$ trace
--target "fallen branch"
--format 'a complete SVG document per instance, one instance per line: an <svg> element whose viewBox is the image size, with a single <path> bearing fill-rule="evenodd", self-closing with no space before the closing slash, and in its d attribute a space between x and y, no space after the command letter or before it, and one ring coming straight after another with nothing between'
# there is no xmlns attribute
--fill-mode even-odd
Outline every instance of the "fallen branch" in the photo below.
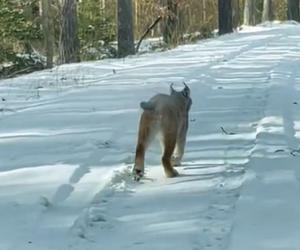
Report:
<svg viewBox="0 0 300 250"><path fill-rule="evenodd" d="M15 110L14 109L4 108L0 108L0 112L15 112Z"/></svg>
<svg viewBox="0 0 300 250"><path fill-rule="evenodd" d="M28 66L28 67L17 70L11 69L9 70L13 72L11 73L7 72L7 74L4 73L3 76L5 78L12 78L18 75L23 74L29 73L40 70L44 69L45 68L41 65L31 65L33 66Z"/></svg>
<svg viewBox="0 0 300 250"><path fill-rule="evenodd" d="M237 133L231 132L226 131L222 126L221 128L222 132L227 135L234 135Z"/></svg>
<svg viewBox="0 0 300 250"><path fill-rule="evenodd" d="M28 73L31 69L33 67L27 67L20 70L16 71L15 71L12 73L8 75L7 74L7 78L11 78L16 76L17 75L25 73Z"/></svg>
<svg viewBox="0 0 300 250"><path fill-rule="evenodd" d="M138 43L137 44L136 49L136 53L137 53L139 49L141 44L144 39L149 33L159 22L160 21L162 20L162 16L158 16L156 20L150 25L141 37Z"/></svg>
<svg viewBox="0 0 300 250"><path fill-rule="evenodd" d="M274 151L274 153L278 153L285 152L285 150L283 149L278 149Z"/></svg>

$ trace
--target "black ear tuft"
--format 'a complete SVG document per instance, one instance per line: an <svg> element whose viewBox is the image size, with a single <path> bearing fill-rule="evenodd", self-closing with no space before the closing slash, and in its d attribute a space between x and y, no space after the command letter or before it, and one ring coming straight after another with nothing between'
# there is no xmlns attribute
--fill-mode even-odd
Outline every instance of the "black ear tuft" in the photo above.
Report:
<svg viewBox="0 0 300 250"><path fill-rule="evenodd" d="M187 98L189 97L189 91L183 90L182 93L183 96Z"/></svg>
<svg viewBox="0 0 300 250"><path fill-rule="evenodd" d="M185 87L184 89L190 90L188 86L184 81L183 83Z"/></svg>
<svg viewBox="0 0 300 250"><path fill-rule="evenodd" d="M183 83L185 87L182 91L183 96L187 98L188 97L190 96L190 90L188 86L187 86L185 82L183 82Z"/></svg>
<svg viewBox="0 0 300 250"><path fill-rule="evenodd" d="M171 83L170 88L170 94L174 93L175 92L176 92L173 87L173 83Z"/></svg>

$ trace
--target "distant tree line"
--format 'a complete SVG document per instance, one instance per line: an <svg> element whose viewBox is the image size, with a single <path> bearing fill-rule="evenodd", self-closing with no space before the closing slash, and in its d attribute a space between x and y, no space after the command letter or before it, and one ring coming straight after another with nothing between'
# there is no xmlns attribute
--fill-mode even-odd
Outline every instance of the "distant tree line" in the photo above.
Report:
<svg viewBox="0 0 300 250"><path fill-rule="evenodd" d="M299 22L299 0L0 0L0 73L12 64L15 71L47 67L51 68L55 64L78 62L82 60L95 60L110 57L123 57L138 52L142 41L147 37L163 37L163 48L169 48L185 43L213 36L214 30L218 29L220 35L229 33L243 25L257 25L258 23L275 20L294 20Z"/></svg>

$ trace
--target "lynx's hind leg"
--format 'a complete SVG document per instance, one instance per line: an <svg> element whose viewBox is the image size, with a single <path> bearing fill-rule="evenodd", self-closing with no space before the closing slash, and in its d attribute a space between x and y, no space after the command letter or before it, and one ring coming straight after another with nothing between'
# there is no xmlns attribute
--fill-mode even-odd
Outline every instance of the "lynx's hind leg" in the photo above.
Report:
<svg viewBox="0 0 300 250"><path fill-rule="evenodd" d="M162 164L164 168L165 173L167 177L174 177L178 176L178 172L174 169L171 162L171 158L176 144L176 136L173 135L175 134L165 131L163 132L165 132L163 136L163 147L164 145L162 159Z"/></svg>
<svg viewBox="0 0 300 250"><path fill-rule="evenodd" d="M187 122L185 122L179 131L176 142L176 145L174 154L172 157L172 162L173 166L179 166L181 165L181 161L183 157L186 143L187 128L188 126Z"/></svg>
<svg viewBox="0 0 300 250"><path fill-rule="evenodd" d="M134 179L138 181L144 174L144 163L146 150L154 136L155 132L154 130L155 124L155 118L152 112L144 111L141 116L139 126L138 139L136 148L135 161L134 167L133 170Z"/></svg>
<svg viewBox="0 0 300 250"><path fill-rule="evenodd" d="M184 154L184 150L186 141L185 138L177 138L175 150L174 155L172 157L172 162L173 166L180 166L181 164L182 159Z"/></svg>

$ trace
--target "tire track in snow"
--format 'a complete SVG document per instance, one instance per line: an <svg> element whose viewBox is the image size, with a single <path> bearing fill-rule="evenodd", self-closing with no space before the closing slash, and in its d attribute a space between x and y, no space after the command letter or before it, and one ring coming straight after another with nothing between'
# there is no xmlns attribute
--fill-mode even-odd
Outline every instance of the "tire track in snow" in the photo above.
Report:
<svg viewBox="0 0 300 250"><path fill-rule="evenodd" d="M298 103L300 99L299 84L299 71L297 66L300 60L299 47L299 40L294 37L292 32L287 34L279 40L274 41L272 47L282 51L282 57L278 64L274 66L270 73L270 82L268 91L268 95L264 118L260 121L256 144L247 169L249 179L245 184L241 192L241 197L238 201L233 230L228 249L234 250L242 248L246 250L251 249L273 249L277 248L286 249L297 249L299 246L299 217L297 213L299 209L299 204L295 200L300 189L298 163L298 153L292 154L293 150L299 150L299 132L300 128L297 124L300 118ZM252 204L256 204L252 209Z"/></svg>
<svg viewBox="0 0 300 250"><path fill-rule="evenodd" d="M205 165L205 161L197 162L201 154L197 145L205 149L205 143L211 139L201 140L201 134L198 140L188 140L188 149L196 148L194 153L186 152L187 166L180 170L183 179L173 180L168 184L185 185L190 181L201 182L206 180L211 185L204 196L209 196L210 203L199 209L201 219L195 223L201 232L196 234L193 241L194 249L224 249L228 244L228 240L231 230L231 220L234 210L234 206L239 194L239 189L243 182L244 164L248 162L256 142L257 128L255 122L260 120L263 116L267 97L265 84L269 76L264 69L274 66L274 60L260 68L261 72L260 78L264 78L263 86L256 87L252 84L257 80L256 76L252 77L248 74L257 68L249 67L245 73L246 79L241 72L241 82L246 83L246 87L239 86L226 89L223 79L216 80L216 84L223 87L217 92L215 86L209 86L201 98L206 99L198 104L197 99L193 106L200 106L204 103L210 107L206 114L210 115L211 119L217 122L213 127L207 126L203 134L216 133L215 143L211 143L211 148L215 150L220 143L225 146L220 148L220 157L208 157L207 162L211 161L208 169L202 173ZM99 241L108 244L105 240L109 233L117 235L121 233L128 232L127 227L122 221L124 220L133 228L139 225L130 219L131 214L139 220L139 206L134 208L136 202L140 202L138 193L147 195L148 189L137 186L132 187L130 183L124 179L116 185L124 184L117 192L113 192L106 196L105 192L99 192L99 197L106 197L90 207L91 211L100 210L102 222L89 225L88 221L93 217L93 212L85 212L83 217L79 217L81 233L84 232L84 238L97 242L97 236L105 234ZM141 233L137 231L124 237L130 239L122 243L111 242L115 249L121 249L125 247L138 250L141 246L145 249L153 249L153 243L149 245L148 239L139 238L135 240L133 235ZM202 112L191 115L194 122L191 123L190 134L196 134L196 126L202 125L197 122L203 122ZM166 184L160 177L152 183L147 182L150 190L157 187L166 188ZM235 131L236 135L221 135L220 126L225 126L228 131ZM154 170L149 171L148 175L154 174L158 176L162 175L160 166ZM202 93L203 86L197 86L196 82L192 82L191 89L201 88L196 93ZM221 105L227 115L225 116L213 110L221 107L216 105ZM250 52L246 50L242 53L232 56L232 60L238 56L249 56ZM251 134L247 139L242 140L237 134ZM125 211L125 215L116 208L120 202ZM252 66L255 53L245 64ZM227 113L231 113L231 118L238 124L233 124L228 118ZM106 218L115 218L105 226ZM241 157L237 155L246 150L247 154ZM217 72L226 78L227 68L225 72ZM230 73L226 81L235 78ZM81 249L83 245L79 244L73 249ZM205 98L206 91L210 92L209 98ZM210 78L215 78L214 73L210 72ZM161 209L170 209L167 205ZM153 226L158 224L149 221ZM230 146L227 145L230 137ZM213 172L207 175L208 170ZM219 170L218 165L223 166ZM220 228L216 231L212 228ZM108 241L114 241L108 237ZM206 124L210 123L209 118ZM167 226L167 222L162 227ZM230 99L230 105L227 104ZM127 212L129 217L127 221ZM216 115L220 116L219 120Z"/></svg>
<svg viewBox="0 0 300 250"><path fill-rule="evenodd" d="M280 51L283 51L281 59L272 69L270 72L267 104L265 110L265 114L263 119L260 123L259 134L257 140L257 146L253 153L261 156L270 154L282 156L288 154L293 150L297 149L299 142L295 137L296 132L295 129L295 117L293 110L297 111L297 102L300 98L299 93L296 88L297 79L296 75L298 71L297 66L291 67L290 62L291 55L295 53L298 50L297 41L293 40L286 36L280 38L281 42L274 42L277 46L271 44L272 48L276 48ZM296 61L300 59L299 54L298 57L294 56L294 60ZM277 146L271 146L275 144Z"/></svg>

